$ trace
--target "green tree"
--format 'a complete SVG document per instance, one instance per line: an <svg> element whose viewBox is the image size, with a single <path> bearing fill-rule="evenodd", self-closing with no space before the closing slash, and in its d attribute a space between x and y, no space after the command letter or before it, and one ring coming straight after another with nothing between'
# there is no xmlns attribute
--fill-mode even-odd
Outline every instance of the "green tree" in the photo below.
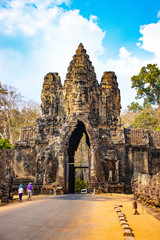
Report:
<svg viewBox="0 0 160 240"><path fill-rule="evenodd" d="M14 147L8 140L9 139L3 138L1 139L0 140L0 149L10 149Z"/></svg>
<svg viewBox="0 0 160 240"><path fill-rule="evenodd" d="M148 104L154 105L158 105L159 108L160 106L160 70L157 66L157 64L149 64L145 67L142 67L139 74L134 76L131 78L132 84L132 88L134 88L137 92L136 99L143 99L144 101L143 103L144 107Z"/></svg>
<svg viewBox="0 0 160 240"><path fill-rule="evenodd" d="M155 110L150 108L151 109L144 109L143 111L139 112L139 113L135 118L131 125L132 125L133 128L147 129L152 130L158 130L158 119L156 115L155 114Z"/></svg>
<svg viewBox="0 0 160 240"><path fill-rule="evenodd" d="M140 103L134 102L132 102L131 105L129 105L127 106L129 111L131 111L135 113L142 110L144 108L138 104Z"/></svg>

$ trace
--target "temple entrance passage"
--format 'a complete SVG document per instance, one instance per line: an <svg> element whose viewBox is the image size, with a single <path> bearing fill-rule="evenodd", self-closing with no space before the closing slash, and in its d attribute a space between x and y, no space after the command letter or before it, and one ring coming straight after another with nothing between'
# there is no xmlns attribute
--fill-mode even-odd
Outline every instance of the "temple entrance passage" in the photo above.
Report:
<svg viewBox="0 0 160 240"><path fill-rule="evenodd" d="M69 140L68 157L68 161L66 164L66 191L67 193L71 193L80 192L81 188L90 188L90 144L89 137L86 131L84 123L80 121L78 121L77 125L72 134Z"/></svg>

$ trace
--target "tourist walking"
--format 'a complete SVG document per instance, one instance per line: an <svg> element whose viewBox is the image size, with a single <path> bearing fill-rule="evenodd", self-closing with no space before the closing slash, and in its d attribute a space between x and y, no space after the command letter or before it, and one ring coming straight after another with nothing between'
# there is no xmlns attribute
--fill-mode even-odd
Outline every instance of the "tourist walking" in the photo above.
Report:
<svg viewBox="0 0 160 240"><path fill-rule="evenodd" d="M18 187L19 200L21 202L22 202L22 198L24 190L23 189L23 184L20 184L19 189Z"/></svg>
<svg viewBox="0 0 160 240"><path fill-rule="evenodd" d="M27 201L31 200L29 201L31 201L32 193L33 187L30 182L27 187L27 192L28 196Z"/></svg>

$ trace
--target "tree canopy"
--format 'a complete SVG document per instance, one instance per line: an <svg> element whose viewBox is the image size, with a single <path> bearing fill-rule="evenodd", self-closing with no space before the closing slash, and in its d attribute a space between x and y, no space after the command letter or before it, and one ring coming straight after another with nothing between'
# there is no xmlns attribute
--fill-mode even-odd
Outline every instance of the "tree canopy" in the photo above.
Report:
<svg viewBox="0 0 160 240"><path fill-rule="evenodd" d="M143 129L156 130L160 131L160 108L153 108L151 107L149 108L140 109L140 110L136 112L130 109L123 115L121 116L122 122L124 125L124 127L131 128L129 127Z"/></svg>
<svg viewBox="0 0 160 240"><path fill-rule="evenodd" d="M137 112L143 109L143 106L140 106L139 103L135 102L132 102L131 105L129 105L127 106L129 111L132 111L136 113Z"/></svg>
<svg viewBox="0 0 160 240"><path fill-rule="evenodd" d="M153 109L142 110L138 115L137 114L132 124L132 127L135 128L146 129L153 130L157 130L158 126L157 123L158 125L158 120L153 111L151 110Z"/></svg>
<svg viewBox="0 0 160 240"><path fill-rule="evenodd" d="M139 74L138 75L134 75L131 79L132 83L132 88L136 88L135 89L137 92L136 99L143 99L144 101L143 103L144 107L149 104L154 105L158 105L159 108L160 106L160 70L157 66L157 64L149 64L145 67L142 67Z"/></svg>
<svg viewBox="0 0 160 240"><path fill-rule="evenodd" d="M157 66L157 64L149 64L145 67L142 67L139 74L134 76L131 79L132 83L132 87L133 89L134 87L137 92L136 99L143 99L143 103L142 107L138 102L132 102L128 107L128 112L123 115L122 117L122 121L125 127L129 127L146 129L155 130L160 130L160 70ZM154 107L152 106L155 105ZM130 119L129 121L127 120Z"/></svg>

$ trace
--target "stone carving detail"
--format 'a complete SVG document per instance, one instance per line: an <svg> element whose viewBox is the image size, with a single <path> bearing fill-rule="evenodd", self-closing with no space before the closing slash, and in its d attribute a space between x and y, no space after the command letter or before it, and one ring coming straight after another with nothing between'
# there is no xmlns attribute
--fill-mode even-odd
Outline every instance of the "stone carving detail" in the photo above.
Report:
<svg viewBox="0 0 160 240"><path fill-rule="evenodd" d="M37 153L36 164L36 171L35 182L39 184L49 184L55 182L56 178L57 168L57 162L55 157L53 154L52 148L51 146L47 146L49 147L41 148L39 149Z"/></svg>
<svg viewBox="0 0 160 240"><path fill-rule="evenodd" d="M105 123L112 125L117 125L118 119L120 115L120 111L121 107L120 102L120 92L118 88L117 78L114 72L104 72L101 82L100 87L95 75L94 68L82 44L80 44L68 68L68 72L63 87L62 86L60 78L57 73L50 73L45 76L44 80L42 93L41 97L42 101L42 111L45 116L51 116L55 117L63 115L63 117L71 115L77 113L82 113L88 115L88 116L92 122L100 122L100 118Z"/></svg>
<svg viewBox="0 0 160 240"><path fill-rule="evenodd" d="M42 113L45 115L49 115L58 116L59 114L60 109L59 108L60 100L60 96L61 92L60 91L62 87L60 78L58 75L58 73L48 73L44 78L43 88L41 96L42 104L41 103Z"/></svg>
<svg viewBox="0 0 160 240"><path fill-rule="evenodd" d="M94 67L93 67L88 55L87 56L86 51L84 48L82 44L80 44L68 68L68 74L67 72L66 78L63 89L64 89L64 101L65 105L66 115L83 112L83 113L90 114L95 118L98 118L99 110L99 94L100 94L98 81L96 79L96 75L94 71Z"/></svg>
<svg viewBox="0 0 160 240"><path fill-rule="evenodd" d="M104 72L102 78L100 86L101 84L102 104L101 102L102 108L102 116L106 118L107 120L107 125L117 125L118 121L118 119L120 116L120 111L121 107L120 102L120 92L118 88L117 78L114 72Z"/></svg>

